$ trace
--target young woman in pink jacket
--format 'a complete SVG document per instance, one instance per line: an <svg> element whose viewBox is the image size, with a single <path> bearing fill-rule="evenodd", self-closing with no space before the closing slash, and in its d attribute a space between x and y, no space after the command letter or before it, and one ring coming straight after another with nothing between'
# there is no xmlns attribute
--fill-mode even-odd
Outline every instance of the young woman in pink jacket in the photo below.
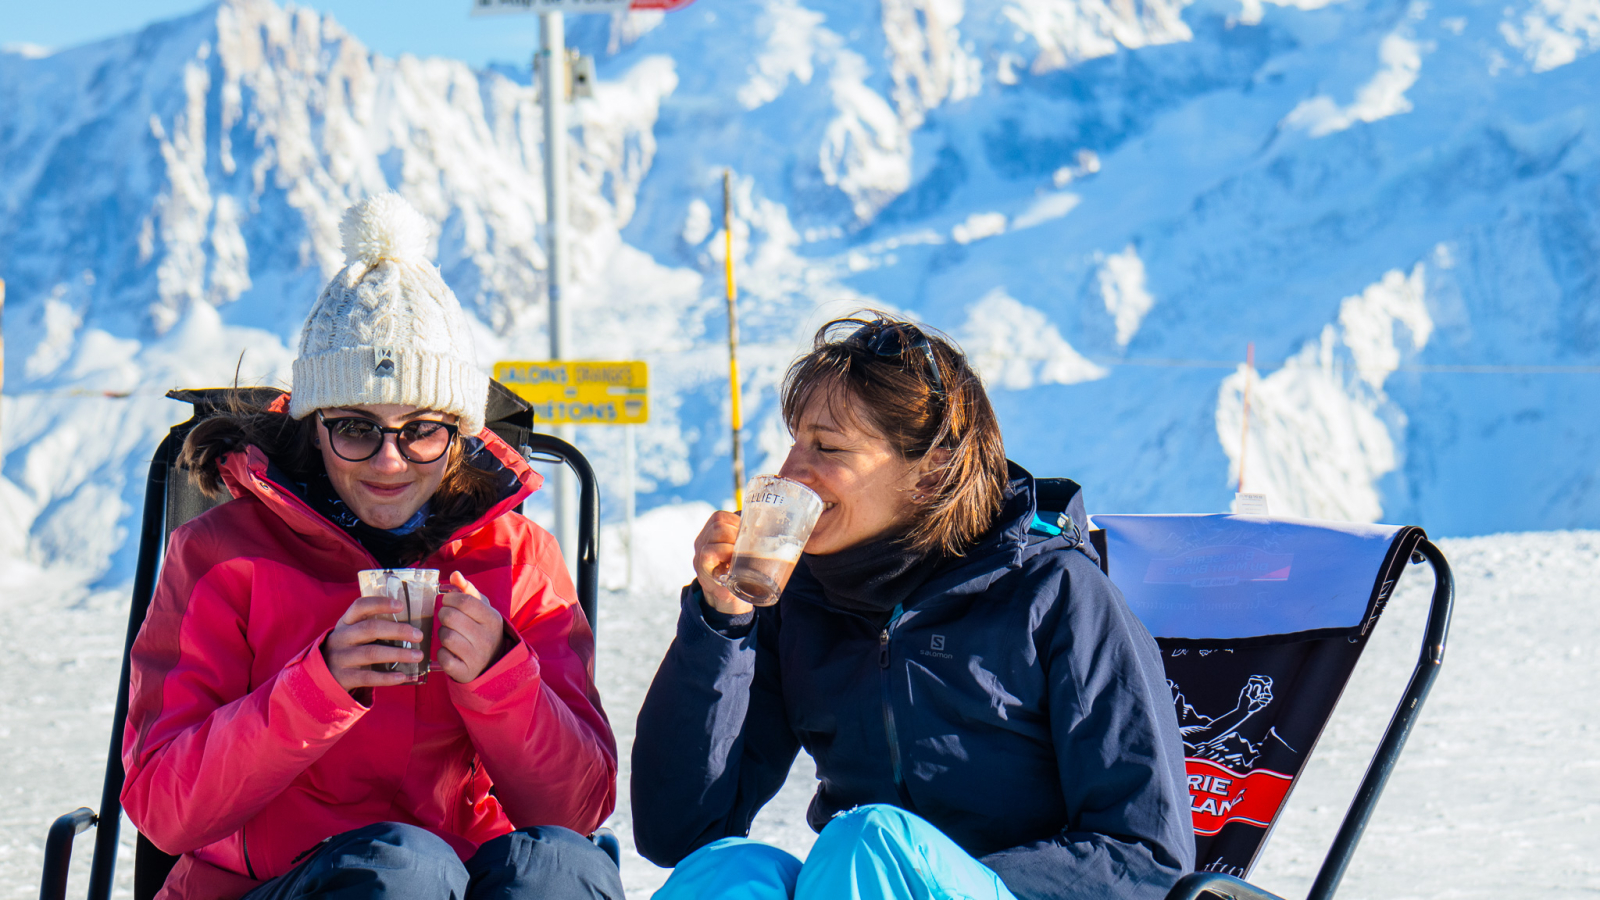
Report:
<svg viewBox="0 0 1600 900"><path fill-rule="evenodd" d="M593 683L593 639L554 539L514 511L541 481L516 452L483 426L488 382L475 360L465 314L426 256L427 222L391 193L365 201L348 212L343 228L347 265L325 289L304 325L291 393L265 409L237 411L201 422L185 444L185 463L202 486L236 498L173 532L152 607L134 647L122 801L134 824L160 849L180 856L160 897L283 900L300 897L503 898L623 897L616 867L585 838L615 807L616 746ZM422 639L389 598L359 595L357 571L401 567L438 569L441 588L434 675L415 685L387 664L418 662L423 653L398 644Z"/></svg>

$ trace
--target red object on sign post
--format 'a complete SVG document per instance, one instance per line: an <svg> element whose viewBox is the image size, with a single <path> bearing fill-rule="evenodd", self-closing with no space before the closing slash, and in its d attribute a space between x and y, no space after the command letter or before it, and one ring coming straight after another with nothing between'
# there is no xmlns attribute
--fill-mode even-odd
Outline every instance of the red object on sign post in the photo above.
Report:
<svg viewBox="0 0 1600 900"><path fill-rule="evenodd" d="M673 11L684 7L690 4L693 0L634 0L630 5L630 9L638 11Z"/></svg>

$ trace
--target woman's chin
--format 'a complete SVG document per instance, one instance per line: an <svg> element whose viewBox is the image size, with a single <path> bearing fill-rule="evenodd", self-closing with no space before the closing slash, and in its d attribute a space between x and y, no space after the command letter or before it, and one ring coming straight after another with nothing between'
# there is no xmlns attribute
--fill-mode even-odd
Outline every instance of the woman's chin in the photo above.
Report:
<svg viewBox="0 0 1600 900"><path fill-rule="evenodd" d="M804 553L816 556L826 555L836 552L841 549L827 534L818 535L814 532L802 549Z"/></svg>
<svg viewBox="0 0 1600 900"><path fill-rule="evenodd" d="M353 510L361 521L369 526L383 530L390 530L401 527L410 519L415 509L398 508L390 506Z"/></svg>

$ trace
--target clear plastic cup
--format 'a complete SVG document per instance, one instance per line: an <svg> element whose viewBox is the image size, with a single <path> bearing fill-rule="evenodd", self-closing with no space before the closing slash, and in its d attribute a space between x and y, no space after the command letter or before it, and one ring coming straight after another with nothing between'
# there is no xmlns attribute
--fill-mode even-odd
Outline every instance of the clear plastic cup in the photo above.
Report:
<svg viewBox="0 0 1600 900"><path fill-rule="evenodd" d="M382 640L377 643L411 649L420 649L424 656L420 662L376 663L371 668L381 671L401 672L407 676L407 683L423 684L433 667L433 625L437 604L439 571L431 569L402 568L365 570L358 571L358 579L362 596L384 596L402 600L405 605L404 611L393 615L394 621L410 624L423 634L420 642Z"/></svg>
<svg viewBox="0 0 1600 900"><path fill-rule="evenodd" d="M741 599L756 606L768 606L777 602L822 511L823 503L816 493L801 483L776 476L764 475L752 479L747 486L734 552L728 570L717 580Z"/></svg>

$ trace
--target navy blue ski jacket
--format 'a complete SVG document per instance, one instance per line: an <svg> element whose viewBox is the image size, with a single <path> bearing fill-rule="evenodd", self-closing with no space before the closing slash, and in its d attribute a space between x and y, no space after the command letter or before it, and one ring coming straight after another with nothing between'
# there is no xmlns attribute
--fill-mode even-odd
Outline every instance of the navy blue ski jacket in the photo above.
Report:
<svg viewBox="0 0 1600 900"><path fill-rule="evenodd" d="M963 558L946 561L886 627L826 604L818 582L800 564L778 605L759 610L749 634L731 639L706 624L698 587L685 588L677 632L641 708L632 755L632 808L637 849L656 864L671 867L697 848L722 837L746 835L757 812L780 789L801 746L814 756L819 782L807 819L818 832L837 813L866 803L889 803L924 817L997 873L1020 900L1157 900L1193 865L1194 847L1182 745L1158 647L1089 554L1067 537L1029 534L1036 512L1032 477L1015 465L999 525ZM1079 502L1072 511L1082 534L1088 534Z"/></svg>

